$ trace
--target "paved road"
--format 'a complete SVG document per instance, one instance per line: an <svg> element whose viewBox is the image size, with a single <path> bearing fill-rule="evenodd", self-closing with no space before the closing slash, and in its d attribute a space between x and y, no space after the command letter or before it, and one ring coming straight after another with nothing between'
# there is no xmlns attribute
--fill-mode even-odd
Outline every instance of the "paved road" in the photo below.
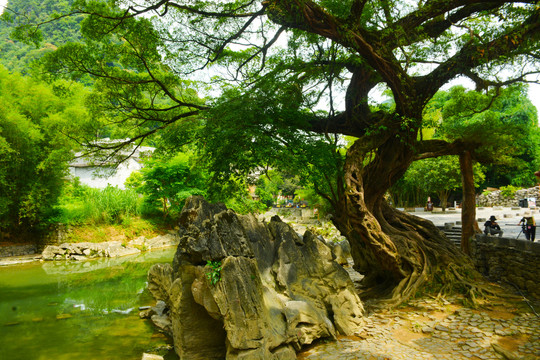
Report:
<svg viewBox="0 0 540 360"><path fill-rule="evenodd" d="M483 224L492 214L496 217L499 224L504 232L504 237L517 238L519 234L519 239L525 240L524 234L520 234L521 228L520 226L516 226L522 217L524 212L528 210L540 221L539 211L534 209L532 210L524 208L495 207L493 208L478 208L476 217L479 222L480 229L483 229ZM451 210L444 213L418 212L412 212L412 214L431 220L435 225L440 226L452 222L459 226L458 223L461 219L461 209L454 210Z"/></svg>

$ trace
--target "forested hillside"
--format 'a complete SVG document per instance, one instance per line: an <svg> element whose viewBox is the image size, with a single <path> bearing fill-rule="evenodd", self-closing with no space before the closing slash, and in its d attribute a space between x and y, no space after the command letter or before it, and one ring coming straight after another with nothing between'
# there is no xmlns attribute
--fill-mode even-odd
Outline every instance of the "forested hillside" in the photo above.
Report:
<svg viewBox="0 0 540 360"><path fill-rule="evenodd" d="M16 26L20 25L15 19L25 20L30 23L37 22L48 18L53 14L60 14L69 12L73 0L9 0L7 8L0 19L0 64L4 65L8 70L24 73L28 71L28 66L34 59L38 58L47 52L53 51L59 46L72 41L76 41L80 38L79 29L79 24L83 16L77 16L67 17L45 24L40 27L43 41L37 46L33 44L28 44L12 39L10 35Z"/></svg>

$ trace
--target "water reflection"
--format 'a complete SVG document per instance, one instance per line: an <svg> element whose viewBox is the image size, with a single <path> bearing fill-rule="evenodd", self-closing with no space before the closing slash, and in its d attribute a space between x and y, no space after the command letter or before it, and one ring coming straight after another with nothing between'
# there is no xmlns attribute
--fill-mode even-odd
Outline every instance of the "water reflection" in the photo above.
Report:
<svg viewBox="0 0 540 360"><path fill-rule="evenodd" d="M166 339L147 322L138 318L138 306L153 304L151 297L146 290L146 274L150 266L155 263L172 261L174 248L151 252L132 257L96 260L79 263L49 262L0 267L0 359L140 359L143 352L166 344Z"/></svg>

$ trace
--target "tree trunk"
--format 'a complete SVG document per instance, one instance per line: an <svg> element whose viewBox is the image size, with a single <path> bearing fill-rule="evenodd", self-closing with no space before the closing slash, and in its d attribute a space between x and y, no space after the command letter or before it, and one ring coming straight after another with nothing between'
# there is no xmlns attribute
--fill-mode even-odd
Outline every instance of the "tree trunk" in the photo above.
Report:
<svg viewBox="0 0 540 360"><path fill-rule="evenodd" d="M448 200L450 193L448 190L443 190L438 193L438 194L440 201L440 205L442 209L442 211L445 211L447 206Z"/></svg>
<svg viewBox="0 0 540 360"><path fill-rule="evenodd" d="M394 305L406 300L436 275L442 283L447 276L440 274L458 266L472 270L473 266L468 257L452 244L440 230L429 221L391 208L384 200L384 194L391 185L401 177L412 161L413 155L411 148L396 138L390 140L378 149L375 157L365 152L360 141L355 142L348 151L345 166L346 189L340 198L334 219L335 225L350 242L356 270L365 276L363 282L364 290L361 295L364 298L386 299L385 304Z"/></svg>
<svg viewBox="0 0 540 360"><path fill-rule="evenodd" d="M462 179L463 194L462 213L461 217L462 221L461 250L470 256L470 239L475 235L476 211L476 197L474 185L472 157L470 151L465 151L459 156Z"/></svg>
<svg viewBox="0 0 540 360"><path fill-rule="evenodd" d="M164 196L163 198L162 196L163 212L164 218L166 218L168 214L167 197Z"/></svg>

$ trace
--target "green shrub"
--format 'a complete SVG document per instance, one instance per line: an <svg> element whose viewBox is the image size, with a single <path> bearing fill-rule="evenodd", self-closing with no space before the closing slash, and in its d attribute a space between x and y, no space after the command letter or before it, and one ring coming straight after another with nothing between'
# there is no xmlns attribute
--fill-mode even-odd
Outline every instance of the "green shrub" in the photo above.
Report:
<svg viewBox="0 0 540 360"><path fill-rule="evenodd" d="M212 261L208 260L206 265L209 269L210 270L206 273L208 280L212 283L210 284L215 285L220 281L221 277L221 273L220 273L222 269L221 264L221 262L217 261Z"/></svg>
<svg viewBox="0 0 540 360"><path fill-rule="evenodd" d="M513 186L511 185L507 185L509 186L504 186L500 188L500 194L505 198L513 198L516 192L516 191L520 189L521 188Z"/></svg>
<svg viewBox="0 0 540 360"><path fill-rule="evenodd" d="M259 201L253 200L246 196L246 197L239 196L231 199L227 199L224 204L230 209L240 214L255 213L260 213L269 209L264 203Z"/></svg>

